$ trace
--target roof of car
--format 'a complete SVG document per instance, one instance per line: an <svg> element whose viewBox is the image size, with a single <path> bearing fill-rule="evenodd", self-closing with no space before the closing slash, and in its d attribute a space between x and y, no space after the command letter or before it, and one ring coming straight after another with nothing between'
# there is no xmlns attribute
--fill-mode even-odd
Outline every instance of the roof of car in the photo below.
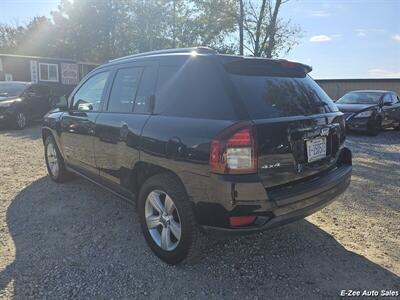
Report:
<svg viewBox="0 0 400 300"><path fill-rule="evenodd" d="M116 62L128 60L143 57L165 56L167 55L174 54L184 54L188 55L199 54L216 54L218 53L214 50L210 48L206 47L194 47L190 48L181 48L171 49L159 50L147 52L136 54L130 55L115 59L108 61L111 62Z"/></svg>
<svg viewBox="0 0 400 300"><path fill-rule="evenodd" d="M117 64L127 62L140 60L150 58L171 58L179 56L216 56L223 60L223 63L229 62L231 61L244 59L249 60L261 60L275 62L286 63L286 62L303 66L307 73L312 70L311 66L296 62L290 62L286 60L280 59L275 59L259 57L250 57L234 55L226 54L220 54L213 49L206 47L194 47L190 48L183 48L169 49L153 51L130 55L115 59L111 60L107 63L97 68L97 70L110 65Z"/></svg>

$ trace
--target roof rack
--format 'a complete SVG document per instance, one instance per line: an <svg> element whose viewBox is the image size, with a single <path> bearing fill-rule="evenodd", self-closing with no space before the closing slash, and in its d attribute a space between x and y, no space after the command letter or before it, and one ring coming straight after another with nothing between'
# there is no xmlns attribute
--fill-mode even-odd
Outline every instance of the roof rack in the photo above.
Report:
<svg viewBox="0 0 400 300"><path fill-rule="evenodd" d="M123 57L111 60L108 62L115 62L127 59L133 58L142 57L160 54L181 53L188 53L195 52L201 54L217 54L217 51L214 50L208 47L193 47L191 48L181 48L171 49L159 50L147 52L136 54L130 55Z"/></svg>

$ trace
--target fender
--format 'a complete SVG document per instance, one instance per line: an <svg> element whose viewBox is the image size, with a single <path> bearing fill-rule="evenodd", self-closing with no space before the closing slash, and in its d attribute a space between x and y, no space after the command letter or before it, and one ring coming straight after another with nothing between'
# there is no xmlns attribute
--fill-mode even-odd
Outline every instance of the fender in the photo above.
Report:
<svg viewBox="0 0 400 300"><path fill-rule="evenodd" d="M55 110L52 110L44 116L43 121L42 131L42 135L43 143L45 142L45 138L47 135L45 132L47 131L51 133L61 154L64 159L65 157L63 151L63 147L62 149L60 139L61 131L60 122L59 122L64 112L59 111Z"/></svg>

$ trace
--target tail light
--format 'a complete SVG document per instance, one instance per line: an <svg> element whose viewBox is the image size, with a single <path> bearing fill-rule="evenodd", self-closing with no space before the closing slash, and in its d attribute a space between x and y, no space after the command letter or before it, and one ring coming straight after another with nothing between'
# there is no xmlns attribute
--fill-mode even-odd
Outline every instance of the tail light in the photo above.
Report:
<svg viewBox="0 0 400 300"><path fill-rule="evenodd" d="M239 122L225 129L216 136L211 143L210 156L210 172L221 174L248 174L257 172L257 157L255 131L254 125L250 122Z"/></svg>

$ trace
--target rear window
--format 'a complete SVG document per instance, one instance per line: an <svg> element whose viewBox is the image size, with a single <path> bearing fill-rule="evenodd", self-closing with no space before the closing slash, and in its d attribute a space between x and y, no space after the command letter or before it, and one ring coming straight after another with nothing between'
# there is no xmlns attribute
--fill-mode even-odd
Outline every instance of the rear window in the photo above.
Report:
<svg viewBox="0 0 400 300"><path fill-rule="evenodd" d="M272 118L293 116L319 114L338 110L336 106L326 93L306 74L307 70L303 70L301 65L287 68L267 65L262 66L261 62L257 68L249 67L244 65L241 69L236 68L234 71L231 67L225 67L237 92L241 97L244 104L249 114L252 119Z"/></svg>
<svg viewBox="0 0 400 300"><path fill-rule="evenodd" d="M155 113L168 116L189 117L193 118L216 119L223 119L230 120L235 118L233 108L230 99L227 94L221 77L221 73L215 65L206 58L198 56L189 58L183 65L161 65L159 69L155 105Z"/></svg>

